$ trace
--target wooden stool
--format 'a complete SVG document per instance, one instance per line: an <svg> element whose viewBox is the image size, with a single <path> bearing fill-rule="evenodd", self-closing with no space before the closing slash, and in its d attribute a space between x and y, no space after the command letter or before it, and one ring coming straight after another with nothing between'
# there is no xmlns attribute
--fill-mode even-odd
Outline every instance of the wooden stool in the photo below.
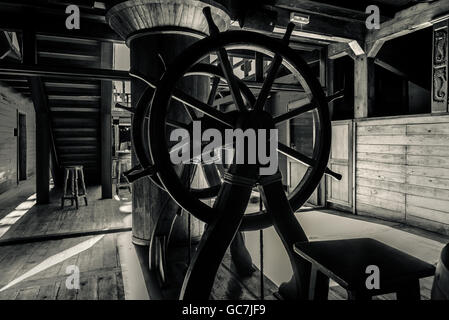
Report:
<svg viewBox="0 0 449 320"><path fill-rule="evenodd" d="M116 194L119 195L119 192L120 188L127 188L131 193L131 188L129 183L125 176L122 174L125 172L129 169L128 164L131 160L131 155L130 151L118 151L117 154L118 154L118 158L116 167L117 173L116 190ZM126 182L122 182L122 180L124 181Z"/></svg>
<svg viewBox="0 0 449 320"><path fill-rule="evenodd" d="M80 208L79 207L79 203L78 199L84 197L85 203L87 207L88 203L87 198L87 193L85 185L83 169L83 165L79 165L75 166L70 166L64 167L65 172L64 173L65 178L64 183L63 195L61 201L61 210L64 206L65 199L70 200L72 206L75 200L76 209ZM70 175L71 177L71 193L69 194L67 193L68 181ZM81 185L83 189L83 194L79 194L78 185L79 181L81 181Z"/></svg>
<svg viewBox="0 0 449 320"><path fill-rule="evenodd" d="M434 275L435 271L434 266L394 248L373 239L362 238L354 239L295 243L294 250L299 256L311 263L311 273L309 295L309 300L327 300L329 287L329 279L333 280L347 290L349 300L369 300L373 296L390 293L396 293L397 299L420 300L420 288L419 279ZM366 283L367 279L373 272L366 273L369 265L377 266L379 270L379 288L368 289Z"/></svg>

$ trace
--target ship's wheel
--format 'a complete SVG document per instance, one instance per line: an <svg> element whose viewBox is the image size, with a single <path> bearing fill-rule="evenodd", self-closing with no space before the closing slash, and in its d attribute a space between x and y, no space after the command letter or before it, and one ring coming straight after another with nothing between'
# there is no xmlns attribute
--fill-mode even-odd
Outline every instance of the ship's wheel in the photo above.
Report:
<svg viewBox="0 0 449 320"><path fill-rule="evenodd" d="M331 142L331 126L329 116L328 101L338 96L326 97L319 83L305 62L288 44L294 25L290 24L282 40L273 39L258 33L243 31L231 31L220 33L212 20L209 9L205 8L204 13L208 21L211 36L199 41L190 47L170 65L157 85L148 81L155 90L148 90L139 101L133 120L133 144L142 168L133 177L150 176L160 187L164 188L181 207L197 218L208 224L187 272L181 293L182 299L208 299L217 270L226 250L237 232L262 229L273 225L282 241L289 256L293 268L296 297L301 298L305 296L308 281L307 266L293 254L293 243L308 240L293 213L311 196L325 173L340 180L341 176L327 168ZM238 164L234 162L227 167L214 163L199 163L204 169L206 180L214 183L203 189L192 189L183 174L186 165L177 165L172 163L169 153L174 152L170 136L171 131L177 128L191 129L191 124L174 121L170 116L179 112L188 112L192 121L201 121L202 129L217 129L220 133L227 129L272 129L290 120L307 115L310 121L308 128L312 140L307 151L300 151L278 142L278 152L306 166L296 185L287 196L280 172L270 175L260 175L262 164ZM305 103L296 108L281 114L275 114L268 107L268 101L273 89L273 84L278 74L289 75L294 81L293 88L307 97ZM235 75L228 56L239 55L262 57L269 64L261 88L252 91ZM200 74L211 77L213 81L208 101L200 101L177 88L177 84L188 76ZM218 86L227 86L235 109L224 112L212 106ZM246 213L251 194L256 188L263 201L264 209ZM218 66L205 64L211 55L217 56ZM216 196L212 206L201 200ZM184 110L176 111L181 105Z"/></svg>

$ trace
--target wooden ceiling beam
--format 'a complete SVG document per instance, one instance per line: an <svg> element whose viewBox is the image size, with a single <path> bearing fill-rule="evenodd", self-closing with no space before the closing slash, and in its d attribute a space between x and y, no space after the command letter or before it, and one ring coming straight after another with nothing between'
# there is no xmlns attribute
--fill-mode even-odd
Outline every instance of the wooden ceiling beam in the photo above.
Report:
<svg viewBox="0 0 449 320"><path fill-rule="evenodd" d="M307 13L311 13L323 16L346 21L352 22L356 21L359 22L362 21L363 23L368 15L363 11L355 10L315 1L303 0L299 1L295 0L277 0L275 6L281 8Z"/></svg>
<svg viewBox="0 0 449 320"><path fill-rule="evenodd" d="M58 78L79 79L123 81L130 81L131 79L128 71L103 69L85 68L63 67L46 65L48 66L35 65L13 64L8 65L0 65L0 77L3 75L30 76L30 77L37 76L54 77Z"/></svg>
<svg viewBox="0 0 449 320"><path fill-rule="evenodd" d="M384 61L378 58L375 58L374 63L379 66L392 73L402 78L409 80L410 78L406 73L393 66L387 62Z"/></svg>
<svg viewBox="0 0 449 320"><path fill-rule="evenodd" d="M335 18L322 16L318 14L311 13L309 14L310 20L309 24L305 25L297 26L293 32L291 37L297 37L311 39L315 41L336 42L343 42L348 43L355 40L360 43L364 42L366 26L365 25L365 21L361 22L350 22L339 20ZM278 30L280 29L284 29L290 21L290 11L285 9L279 8L276 26L273 32L279 31L284 34L285 30Z"/></svg>
<svg viewBox="0 0 449 320"><path fill-rule="evenodd" d="M352 51L348 44L349 43L333 43L328 46L328 58L332 60L340 58L349 55L352 57Z"/></svg>
<svg viewBox="0 0 449 320"><path fill-rule="evenodd" d="M365 50L369 57L375 57L385 42L413 32L419 30L429 27L438 22L449 18L449 1L445 0L439 0L429 3L420 3L397 13L394 18L381 24L380 29L376 30L368 31L365 43Z"/></svg>

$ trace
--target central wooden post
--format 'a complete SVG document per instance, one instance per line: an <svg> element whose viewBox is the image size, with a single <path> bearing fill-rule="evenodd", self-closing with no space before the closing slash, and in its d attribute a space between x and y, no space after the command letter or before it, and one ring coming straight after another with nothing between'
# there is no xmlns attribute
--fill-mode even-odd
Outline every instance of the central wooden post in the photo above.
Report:
<svg viewBox="0 0 449 320"><path fill-rule="evenodd" d="M113 29L125 39L130 49L131 59L131 69L150 79L159 79L169 64L189 46L208 34L207 24L201 10L207 5L199 1L187 0L134 0L120 3L109 10L107 17L109 23ZM132 227L134 243L140 245L150 245L152 235L156 227L165 229L167 238L171 234L170 243L186 243L188 239L189 222L187 213L178 217L170 231L170 223L164 222L165 227L161 227L161 217L165 220L170 220L175 218L180 209L164 190L160 189L148 179L141 179L133 184L133 222ZM186 93L195 97L202 101L206 101L210 90L209 79L205 77L189 77L188 81L181 81L177 87ZM134 108L147 86L141 80L131 80L132 104ZM213 16L221 30L225 30L229 22L229 18L225 12L217 8L213 8ZM187 120L187 114L183 111L183 106L171 104L173 112L170 116L179 121ZM193 221L191 227L192 236L199 236L202 232L202 225L197 221ZM133 166L139 163L133 152L132 157Z"/></svg>
<svg viewBox="0 0 449 320"><path fill-rule="evenodd" d="M375 86L374 59L370 58L365 55L362 55L357 57L354 61L354 118L367 118L372 114L374 106L375 92Z"/></svg>

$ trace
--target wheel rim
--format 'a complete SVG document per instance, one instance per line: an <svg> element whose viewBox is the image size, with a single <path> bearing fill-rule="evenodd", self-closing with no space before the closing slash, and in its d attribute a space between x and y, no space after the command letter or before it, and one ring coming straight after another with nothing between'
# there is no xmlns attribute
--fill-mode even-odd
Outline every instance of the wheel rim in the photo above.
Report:
<svg viewBox="0 0 449 320"><path fill-rule="evenodd" d="M175 60L173 64L162 78L156 90L150 112L150 136L155 136L161 132L165 132L165 116L173 90L173 84L179 79L203 56L223 46L230 50L234 46L245 47L249 41L251 50L258 51L269 55L276 52L281 54L284 59L284 63L291 69L299 71L299 80L313 95L319 119L320 126L314 150L316 165L308 169L302 180L289 197L291 207L296 211L311 195L320 181L326 168L331 142L329 114L325 97L319 84L312 74L305 62L294 51L278 41L262 35L241 31L230 31L221 34L217 37L207 38L198 42L185 51L182 57ZM150 152L152 161L157 168L157 176L164 187L171 196L179 205L199 219L207 223L211 222L215 215L214 209L201 202L195 195L182 184L171 164L166 141L162 139L157 140L153 139L150 143ZM270 226L272 221L266 212L259 212L252 214L246 214L242 220L241 230L255 230ZM146 111L151 107L147 104Z"/></svg>

